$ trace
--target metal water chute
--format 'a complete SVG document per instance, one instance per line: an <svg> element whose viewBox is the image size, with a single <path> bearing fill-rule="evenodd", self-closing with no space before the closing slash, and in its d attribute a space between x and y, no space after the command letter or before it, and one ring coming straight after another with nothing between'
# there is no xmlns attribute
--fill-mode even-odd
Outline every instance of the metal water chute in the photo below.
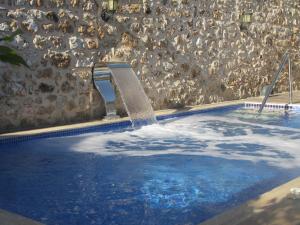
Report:
<svg viewBox="0 0 300 225"><path fill-rule="evenodd" d="M96 64L93 69L93 81L96 88L102 97L105 103L107 117L112 117L116 116L116 110L115 106L116 98L116 94L114 86L112 83L112 79L116 87L121 98L123 104L129 117L133 127L139 127L152 124L157 123L156 117L152 107L150 101L143 88L136 74L129 63L113 61L105 64Z"/></svg>
<svg viewBox="0 0 300 225"><path fill-rule="evenodd" d="M103 99L105 104L106 113L106 117L115 117L117 116L115 102L116 104L116 93L114 87L112 83L112 75L110 70L106 65L102 64L95 64L92 71L92 76L94 85Z"/></svg>

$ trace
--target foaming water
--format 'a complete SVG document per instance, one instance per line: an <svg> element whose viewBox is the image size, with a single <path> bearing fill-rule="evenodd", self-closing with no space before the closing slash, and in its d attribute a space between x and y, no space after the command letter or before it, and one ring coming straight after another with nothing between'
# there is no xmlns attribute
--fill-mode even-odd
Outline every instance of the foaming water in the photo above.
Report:
<svg viewBox="0 0 300 225"><path fill-rule="evenodd" d="M63 224L77 224L154 225L158 224L171 225L197 224L232 207L239 205L299 175L300 171L299 149L300 143L300 114L263 113L260 118L250 111L238 110L233 111L227 110L219 112L202 113L198 115L168 120L138 129L128 128L115 131L90 133L84 135L34 140L22 143L9 145L0 145L0 208L24 215L50 225Z"/></svg>
<svg viewBox="0 0 300 225"><path fill-rule="evenodd" d="M89 152L104 155L116 155L121 154L131 156L144 156L170 154L201 155L220 157L228 159L249 160L254 162L261 161L265 161L272 165L283 167L296 167L300 165L300 128L286 127L279 125L264 123L256 123L252 121L256 118L252 115L235 112L226 116L217 116L200 115L192 116L168 122L143 127L137 130L129 130L121 132L111 132L99 135L91 134L87 135L78 143L71 146L72 151ZM275 115L270 116L260 117L267 123Z"/></svg>

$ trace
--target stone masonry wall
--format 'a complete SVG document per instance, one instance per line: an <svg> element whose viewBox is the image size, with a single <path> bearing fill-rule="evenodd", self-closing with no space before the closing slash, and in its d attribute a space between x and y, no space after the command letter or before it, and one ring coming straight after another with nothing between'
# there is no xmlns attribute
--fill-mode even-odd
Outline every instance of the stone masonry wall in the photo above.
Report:
<svg viewBox="0 0 300 225"><path fill-rule="evenodd" d="M0 132L84 121L103 117L105 112L102 100L94 89L91 79L91 68L94 62L109 61L113 54L130 63L139 77L146 92L150 98L155 109L178 107L237 99L258 95L262 86L268 84L279 65L281 58L286 50L290 50L293 64L294 88L300 89L300 57L299 52L300 2L293 0L267 0L263 1L233 0L158 0L130 3L120 0L118 10L113 14L103 13L106 6L104 1L86 0L0 0L0 37L9 34L19 28L23 31L10 45L16 48L19 54L25 58L31 69L0 64ZM288 82L286 73L278 83L276 91L286 91ZM252 14L250 23L243 23L240 18L242 14Z"/></svg>

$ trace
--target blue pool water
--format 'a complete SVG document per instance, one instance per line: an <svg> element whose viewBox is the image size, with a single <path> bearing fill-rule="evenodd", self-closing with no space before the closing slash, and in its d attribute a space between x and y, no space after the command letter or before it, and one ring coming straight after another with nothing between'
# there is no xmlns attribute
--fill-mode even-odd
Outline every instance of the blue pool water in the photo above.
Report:
<svg viewBox="0 0 300 225"><path fill-rule="evenodd" d="M300 114L293 112L286 113L266 112L259 117L252 111L240 109L220 109L213 111L184 117L162 120L159 125L152 125L136 130L127 127L72 136L46 138L11 144L0 144L0 208L26 216L50 225L73 224L99 224L154 225L197 224L232 207L236 206L300 175Z"/></svg>

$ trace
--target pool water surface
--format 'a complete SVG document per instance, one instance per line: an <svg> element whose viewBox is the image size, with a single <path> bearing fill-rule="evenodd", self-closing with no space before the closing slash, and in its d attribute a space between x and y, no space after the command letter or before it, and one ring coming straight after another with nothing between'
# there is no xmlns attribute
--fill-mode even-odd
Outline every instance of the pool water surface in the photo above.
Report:
<svg viewBox="0 0 300 225"><path fill-rule="evenodd" d="M159 125L146 126L136 130L125 126L109 131L102 131L73 136L45 138L10 144L0 144L0 208L26 216L49 225L74 224L167 225L198 224L232 207L236 206L300 175L300 114L296 112L266 112L259 116L254 111L241 109L221 109L189 116L162 120Z"/></svg>

